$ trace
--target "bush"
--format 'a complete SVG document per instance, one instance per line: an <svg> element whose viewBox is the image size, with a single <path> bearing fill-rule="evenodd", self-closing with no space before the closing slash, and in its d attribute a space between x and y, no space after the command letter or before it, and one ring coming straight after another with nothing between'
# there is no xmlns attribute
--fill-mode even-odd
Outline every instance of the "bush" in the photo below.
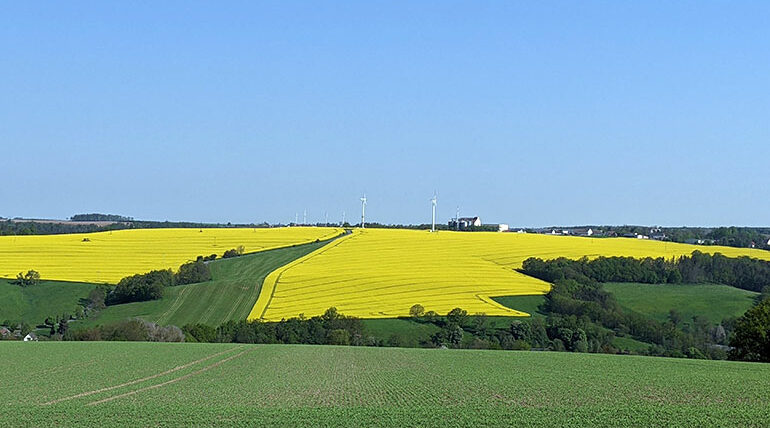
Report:
<svg viewBox="0 0 770 428"><path fill-rule="evenodd" d="M243 255L244 251L244 247L242 246L238 246L237 248L226 250L222 257L223 258L228 258L235 257Z"/></svg>
<svg viewBox="0 0 770 428"><path fill-rule="evenodd" d="M26 274L19 272L14 283L23 287L37 285L40 279L40 274L34 270L29 270Z"/></svg>
<svg viewBox="0 0 770 428"><path fill-rule="evenodd" d="M183 325L182 330L186 336L195 339L191 341L199 342L210 343L216 342L217 336L216 329L207 325L201 324L188 324L184 326Z"/></svg>

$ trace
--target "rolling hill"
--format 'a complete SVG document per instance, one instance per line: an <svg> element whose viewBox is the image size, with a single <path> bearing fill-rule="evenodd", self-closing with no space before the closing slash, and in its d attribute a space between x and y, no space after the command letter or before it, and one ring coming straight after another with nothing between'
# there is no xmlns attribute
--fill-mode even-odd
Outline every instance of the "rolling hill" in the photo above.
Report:
<svg viewBox="0 0 770 428"><path fill-rule="evenodd" d="M414 230L384 229L356 229L352 233L280 269L269 276L248 319L278 320L304 314L308 316L322 314L329 306L335 306L343 313L364 318L391 318L408 315L411 305L422 304L426 311L445 313L458 306L472 314L479 313L496 316L527 316L520 308L503 306L492 298L502 296L541 295L549 292L549 284L516 271L525 259L532 257L547 259L562 257L573 258L608 256L653 257L672 257L691 254L695 250L711 253L719 252L730 257L746 255L766 260L770 259L769 251L712 246L699 246L648 240L621 238L591 238L510 233L441 231L436 233Z"/></svg>
<svg viewBox="0 0 770 428"><path fill-rule="evenodd" d="M214 253L220 256L227 250L243 246L245 253L249 253L326 240L341 234L345 231L337 228L296 227L277 228L137 229L90 233L53 235L0 236L0 278L15 278L17 273L31 269L38 271L43 279L66 281L115 284L123 277L156 269L176 269L182 264L200 255L207 256Z"/></svg>

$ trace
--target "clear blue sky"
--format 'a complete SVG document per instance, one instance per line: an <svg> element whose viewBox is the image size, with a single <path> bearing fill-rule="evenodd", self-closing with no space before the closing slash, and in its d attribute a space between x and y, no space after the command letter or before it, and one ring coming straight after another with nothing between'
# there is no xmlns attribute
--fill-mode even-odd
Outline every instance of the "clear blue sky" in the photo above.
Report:
<svg viewBox="0 0 770 428"><path fill-rule="evenodd" d="M369 196L368 219L389 223L429 222L431 193L438 190L440 222L451 218L460 204L462 213L519 226L563 224L770 225L770 2L474 2L125 2L5 2L0 9L0 146L3 159L0 216L64 217L83 212L117 213L145 219L249 222L253 221L288 222L307 208L308 220L339 219L344 209L351 220L360 216L360 193Z"/></svg>

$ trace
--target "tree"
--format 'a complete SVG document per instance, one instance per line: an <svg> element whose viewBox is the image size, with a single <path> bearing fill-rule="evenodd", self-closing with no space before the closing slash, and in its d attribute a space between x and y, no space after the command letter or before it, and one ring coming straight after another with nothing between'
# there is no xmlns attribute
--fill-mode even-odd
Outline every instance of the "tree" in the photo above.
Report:
<svg viewBox="0 0 770 428"><path fill-rule="evenodd" d="M735 327L734 335L730 341L730 345L734 348L729 355L731 359L750 361L770 362L770 299L766 299L761 302L750 309L739 319Z"/></svg>
<svg viewBox="0 0 770 428"><path fill-rule="evenodd" d="M419 318L423 316L425 313L424 307L420 304L416 304L411 307L409 312L411 317L415 318Z"/></svg>
<svg viewBox="0 0 770 428"><path fill-rule="evenodd" d="M181 265L178 272L174 275L173 284L180 285L190 284L204 282L208 281L212 279L211 272L209 266L204 262L202 257L194 262L189 262Z"/></svg>
<svg viewBox="0 0 770 428"><path fill-rule="evenodd" d="M468 316L467 311L460 308L454 308L447 314L447 318L450 323L461 325L464 323Z"/></svg>

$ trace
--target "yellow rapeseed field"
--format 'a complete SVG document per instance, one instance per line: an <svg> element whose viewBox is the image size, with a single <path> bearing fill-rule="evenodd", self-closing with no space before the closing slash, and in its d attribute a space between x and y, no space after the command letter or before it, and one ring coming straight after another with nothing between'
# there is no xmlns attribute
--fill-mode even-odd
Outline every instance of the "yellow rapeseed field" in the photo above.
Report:
<svg viewBox="0 0 770 428"><path fill-rule="evenodd" d="M8 278L15 277L17 273L31 269L38 271L44 279L86 282L115 283L125 276L155 269L175 268L199 255L222 254L229 249L243 246L246 252L253 252L327 239L343 233L342 229L333 228L294 227L290 228L252 228L163 229L142 229L80 234L19 236L0 236L0 277Z"/></svg>
<svg viewBox="0 0 770 428"><path fill-rule="evenodd" d="M770 251L708 246L698 246L624 238L591 238L509 233L477 232L471 233L444 231L433 233L410 230L365 229L338 239L332 243L271 273L265 281L259 298L248 319L278 320L302 314L308 317L322 313L333 305L343 314L367 318L385 318L408 315L411 305L419 304L442 315L458 306L472 313L485 313L489 315L521 316L527 314L503 307L490 299L497 296L545 294L550 288L549 284L515 272L529 256L550 259L563 256L571 258L607 256L666 257L689 255L692 251L719 252L732 257L744 255L770 260Z"/></svg>

